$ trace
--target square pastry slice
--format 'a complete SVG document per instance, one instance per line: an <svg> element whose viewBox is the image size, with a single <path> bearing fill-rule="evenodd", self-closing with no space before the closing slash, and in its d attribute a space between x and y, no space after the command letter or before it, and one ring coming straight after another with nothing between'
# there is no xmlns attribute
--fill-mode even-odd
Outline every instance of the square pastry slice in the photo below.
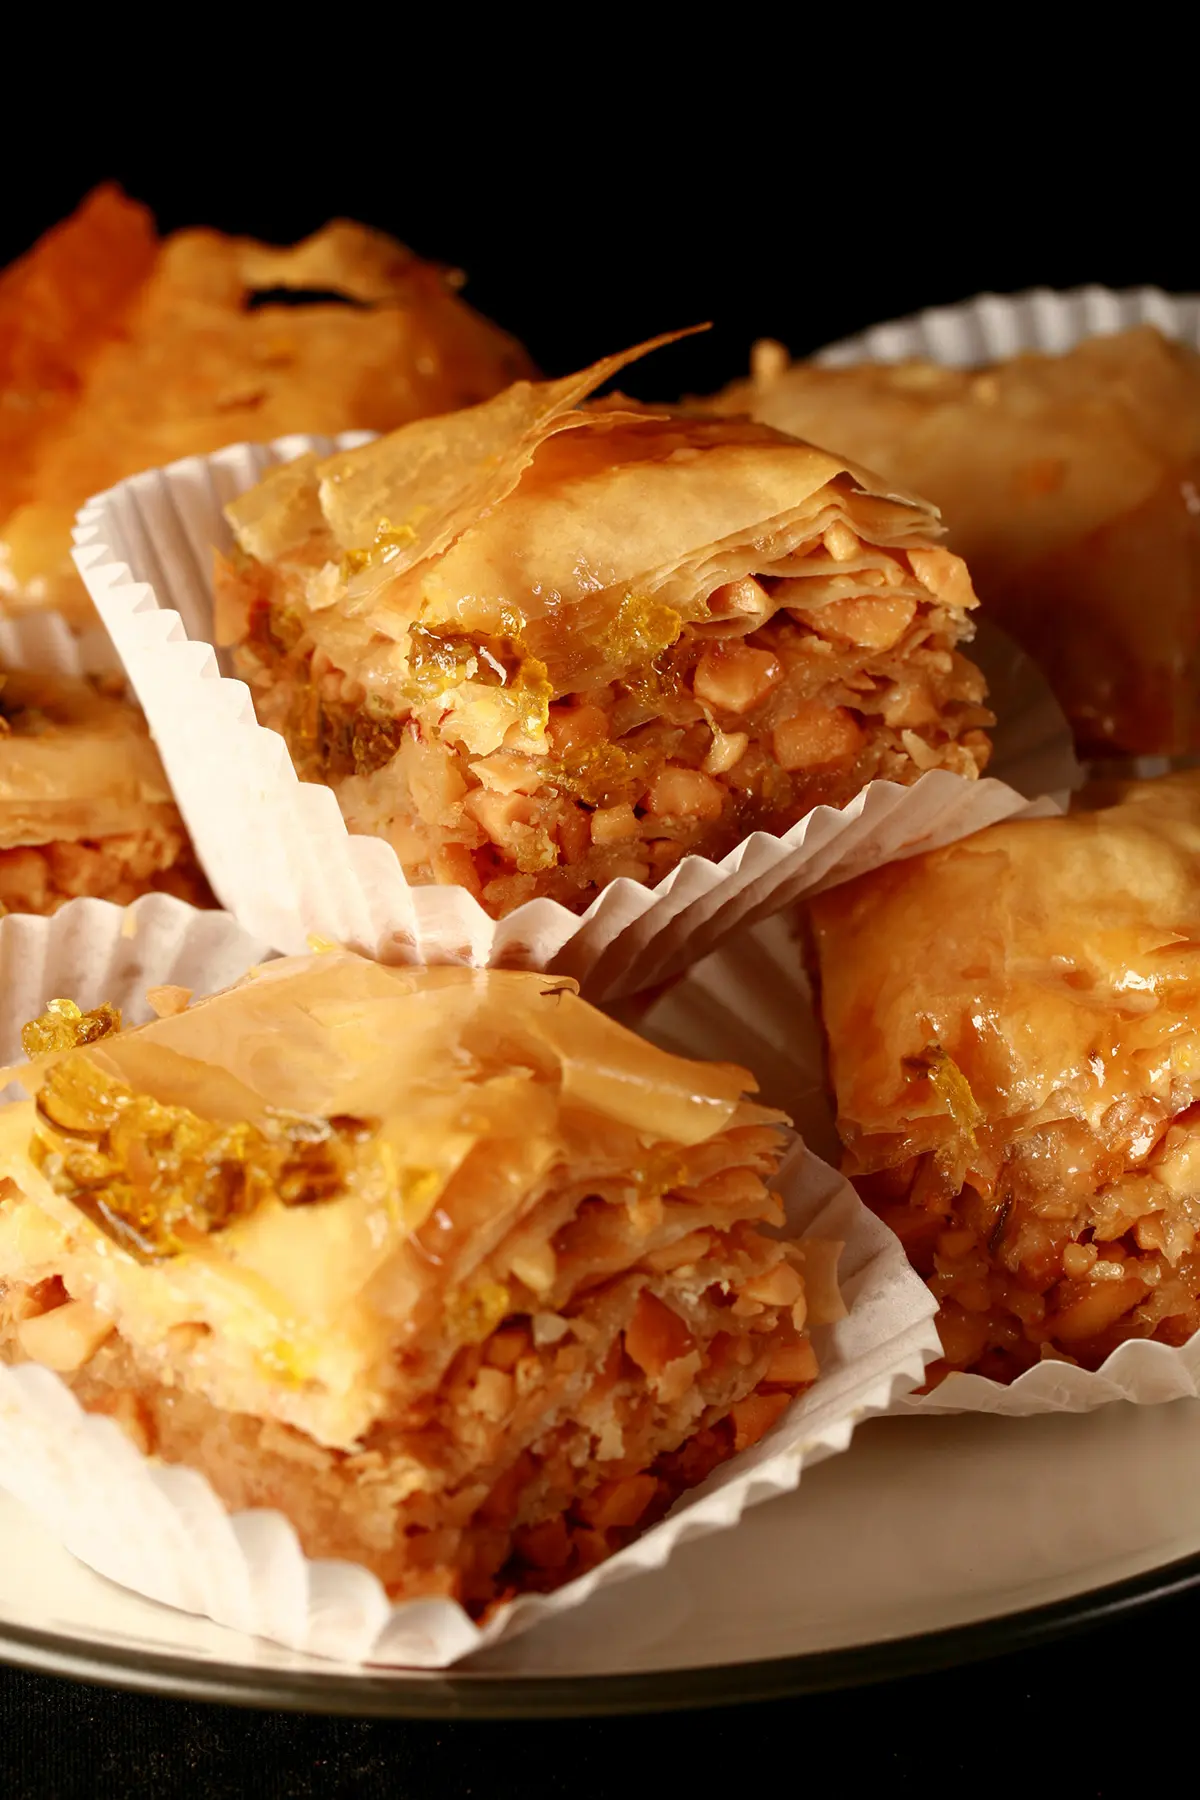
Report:
<svg viewBox="0 0 1200 1800"><path fill-rule="evenodd" d="M902 1241L939 1301L944 1358L932 1377L960 1368L1008 1381L1044 1356L1064 1357L1091 1369L1131 1336L1181 1345L1200 1322L1200 773L1119 788L1068 817L1001 824L945 849L887 867L819 897L811 906L823 1013L847 1175Z"/></svg>
<svg viewBox="0 0 1200 1800"><path fill-rule="evenodd" d="M525 973L389 968L334 952L270 964L233 989L180 1011L181 990L156 996L177 1010L138 1030L121 1031L119 1017L58 1002L25 1032L33 1063L14 1072L33 1097L0 1111L0 1355L57 1369L85 1407L116 1416L146 1453L202 1471L229 1508L277 1507L290 1517L309 1556L347 1558L373 1569L393 1596L451 1594L477 1615L513 1592L553 1587L617 1549L724 1459L760 1437L817 1371L808 1325L838 1316L835 1244L788 1241L780 1201L766 1186L781 1154L780 1116L748 1101L745 1071L668 1056L606 1019L562 983Z"/></svg>
<svg viewBox="0 0 1200 1800"><path fill-rule="evenodd" d="M103 681L12 671L0 674L0 906L4 911L51 914L73 897L90 896L124 904L151 890L164 890L197 904L212 904L157 754L139 709Z"/></svg>
<svg viewBox="0 0 1200 1800"><path fill-rule="evenodd" d="M941 547L936 513L831 455L749 421L699 419L617 400L584 407L586 396L640 351L553 383L518 383L485 405L403 429L351 453L285 464L227 508L236 549L218 564L217 638L235 645L261 721L284 734L300 776L332 785L350 830L389 840L410 882L462 885L495 917L542 895L581 911L617 877L654 885L689 852L718 860L756 829L781 834L819 804L842 806L876 776L908 784L935 767L974 778L988 757L983 677L956 649L971 633L972 586L962 561Z"/></svg>

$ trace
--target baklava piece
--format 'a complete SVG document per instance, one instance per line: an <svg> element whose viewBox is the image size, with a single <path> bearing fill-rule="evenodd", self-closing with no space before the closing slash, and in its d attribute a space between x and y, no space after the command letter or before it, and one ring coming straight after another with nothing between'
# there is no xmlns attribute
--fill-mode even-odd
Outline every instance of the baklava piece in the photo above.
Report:
<svg viewBox="0 0 1200 1800"><path fill-rule="evenodd" d="M591 1009L566 985L533 974L389 968L339 952L270 964L236 988L187 1008L185 994L159 995L167 1016L127 1032L112 1011L57 1002L25 1032L33 1063L15 1072L33 1097L0 1113L0 1338L3 1356L57 1369L86 1408L117 1417L146 1453L202 1471L229 1508L281 1508L310 1556L348 1558L375 1571L392 1596L452 1595L477 1616L518 1591L550 1589L616 1551L731 1454L759 1440L818 1372L808 1327L839 1315L835 1244L790 1241L769 1181L781 1153L780 1116L748 1101L743 1070L682 1060L653 1048Z"/></svg>
<svg viewBox="0 0 1200 1800"><path fill-rule="evenodd" d="M7 912L50 914L71 899L87 895L125 905L149 891L165 891L198 905L213 904L140 711L109 682L12 671L0 675L0 907Z"/></svg>
<svg viewBox="0 0 1200 1800"><path fill-rule="evenodd" d="M1131 1337L1182 1345L1200 1326L1200 778L1187 774L1118 789L1106 802L1064 817L995 825L957 844L867 875L811 903L821 1001L847 1172L865 1199L898 1234L939 1301L943 1358L932 1379L958 1368L1009 1381L1045 1356L1065 1358L1092 1370Z"/></svg>
<svg viewBox="0 0 1200 1800"><path fill-rule="evenodd" d="M690 852L718 860L754 831L783 833L821 803L840 808L876 777L909 784L931 768L975 778L988 756L983 678L957 647L970 636L974 594L963 562L938 545L937 515L824 452L747 421L701 421L616 400L584 406L586 396L640 351L554 383L519 383L488 404L403 429L348 455L287 463L227 508L236 547L217 563L217 639L235 645L261 721L284 735L301 778L331 785L350 830L387 839L410 882L459 884L496 916L545 896L581 912L615 878L655 885Z"/></svg>

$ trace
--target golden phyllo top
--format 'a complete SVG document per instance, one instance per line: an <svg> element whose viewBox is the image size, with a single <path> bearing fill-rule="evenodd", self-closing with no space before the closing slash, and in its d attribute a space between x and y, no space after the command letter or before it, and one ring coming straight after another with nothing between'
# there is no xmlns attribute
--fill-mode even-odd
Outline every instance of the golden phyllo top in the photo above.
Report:
<svg viewBox="0 0 1200 1800"><path fill-rule="evenodd" d="M1070 816L997 824L959 843L883 869L818 898L812 907L840 1128L855 1166L876 1167L962 1139L984 1121L1009 1132L1071 1118L1110 1133L1128 1110L1149 1104L1170 1116L1187 1103L1200 1076L1200 774L1188 773L1086 795Z"/></svg>
<svg viewBox="0 0 1200 1800"><path fill-rule="evenodd" d="M351 1442L377 1414L396 1378L396 1348L433 1331L447 1354L493 1329L503 1315L557 1303L552 1230L529 1221L557 1195L567 1218L590 1192L653 1210L666 1192L697 1178L686 1160L730 1130L768 1126L778 1117L743 1101L750 1077L732 1066L695 1064L659 1051L586 1005L568 983L529 973L383 967L346 952L269 963L236 988L126 1032L109 1008L86 1013L59 1001L26 1032L35 1061L12 1072L33 1098L0 1114L0 1170L21 1190L22 1204L0 1212L0 1229L19 1234L26 1265L44 1256L144 1349L166 1345L173 1326L203 1327L203 1344L189 1351L189 1369L228 1407L270 1411L329 1443Z"/></svg>
<svg viewBox="0 0 1200 1800"><path fill-rule="evenodd" d="M863 595L914 608L932 592L957 611L975 605L968 576L959 561L934 546L940 531L936 511L831 455L749 420L705 419L616 399L585 405L586 397L646 347L556 382L519 383L476 408L406 427L362 448L323 460L311 456L282 466L226 509L237 546L219 584L218 636L232 643L246 634L248 596L237 579L248 558L286 576L293 631L362 687L381 717L430 708L430 722L480 756L505 746L543 754L546 706L555 697L647 672L691 623L729 634L729 620L710 618L709 595L765 570L790 583L788 605L814 608ZM749 633L761 620L747 616L738 629ZM883 546L909 554L903 567Z"/></svg>

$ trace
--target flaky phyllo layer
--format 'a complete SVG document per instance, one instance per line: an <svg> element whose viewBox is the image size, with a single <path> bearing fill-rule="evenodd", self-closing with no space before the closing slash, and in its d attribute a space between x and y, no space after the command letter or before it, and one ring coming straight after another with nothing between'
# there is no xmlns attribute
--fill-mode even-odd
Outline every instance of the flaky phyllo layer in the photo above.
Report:
<svg viewBox="0 0 1200 1800"><path fill-rule="evenodd" d="M394 1593L451 1592L477 1609L518 1588L553 1585L617 1547L726 1456L758 1438L817 1370L807 1326L836 1315L835 1248L779 1238L781 1205L764 1184L780 1157L779 1116L744 1099L748 1076L731 1066L693 1064L650 1047L544 976L451 969L397 970L334 953L270 965L240 987L133 1032L59 1003L27 1036L36 1061L19 1075L35 1096L0 1115L0 1169L12 1184L0 1208L5 1353L58 1368L87 1406L116 1414L144 1448L203 1470L229 1505L274 1504L290 1514L310 1554L350 1556L373 1567Z"/></svg>
<svg viewBox="0 0 1200 1800"><path fill-rule="evenodd" d="M822 1003L848 1173L904 1243L940 1301L944 1364L1009 1379L1044 1355L1066 1356L1092 1368L1130 1336L1181 1344L1200 1326L1200 776L1187 775L1116 789L1108 804L1058 819L996 825L959 844L862 878L812 904Z"/></svg>
<svg viewBox="0 0 1200 1800"><path fill-rule="evenodd" d="M556 383L519 383L485 405L400 431L356 452L284 465L227 509L237 547L218 563L218 636L237 651L261 720L284 734L302 777L332 784L350 829L390 840L410 881L459 883L497 916L540 894L581 910L617 876L654 884L689 851L719 858L755 829L783 832L818 803L843 804L874 776L908 783L935 766L974 777L987 758L983 678L957 651L975 601L964 565L937 544L937 514L825 453L746 420L697 420L616 400L583 407L586 396L631 359L626 355Z"/></svg>
<svg viewBox="0 0 1200 1800"><path fill-rule="evenodd" d="M5 911L51 913L71 898L87 895L125 904L151 889L166 889L203 904L207 893L159 759L139 710L105 680L75 679L21 671L0 672L0 905Z"/></svg>

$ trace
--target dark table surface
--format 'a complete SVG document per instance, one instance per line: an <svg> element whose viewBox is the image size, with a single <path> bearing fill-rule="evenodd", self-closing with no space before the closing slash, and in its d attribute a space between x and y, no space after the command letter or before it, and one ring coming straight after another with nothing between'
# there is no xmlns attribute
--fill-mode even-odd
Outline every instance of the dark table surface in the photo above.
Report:
<svg viewBox="0 0 1200 1800"><path fill-rule="evenodd" d="M1059 1800L1164 1790L1186 1766L1186 1724L1196 1709L1191 1637L1200 1627L1200 1595L1189 1595L1135 1611L1120 1621L1021 1654L881 1686L765 1705L631 1718L456 1724L326 1718L215 1707L78 1686L17 1670L0 1670L0 1795L6 1800L137 1800L174 1794L283 1800L345 1795L400 1800L469 1796L489 1800L639 1796L667 1784L672 1795L832 1792L980 1797L1002 1792L1048 1790Z"/></svg>

